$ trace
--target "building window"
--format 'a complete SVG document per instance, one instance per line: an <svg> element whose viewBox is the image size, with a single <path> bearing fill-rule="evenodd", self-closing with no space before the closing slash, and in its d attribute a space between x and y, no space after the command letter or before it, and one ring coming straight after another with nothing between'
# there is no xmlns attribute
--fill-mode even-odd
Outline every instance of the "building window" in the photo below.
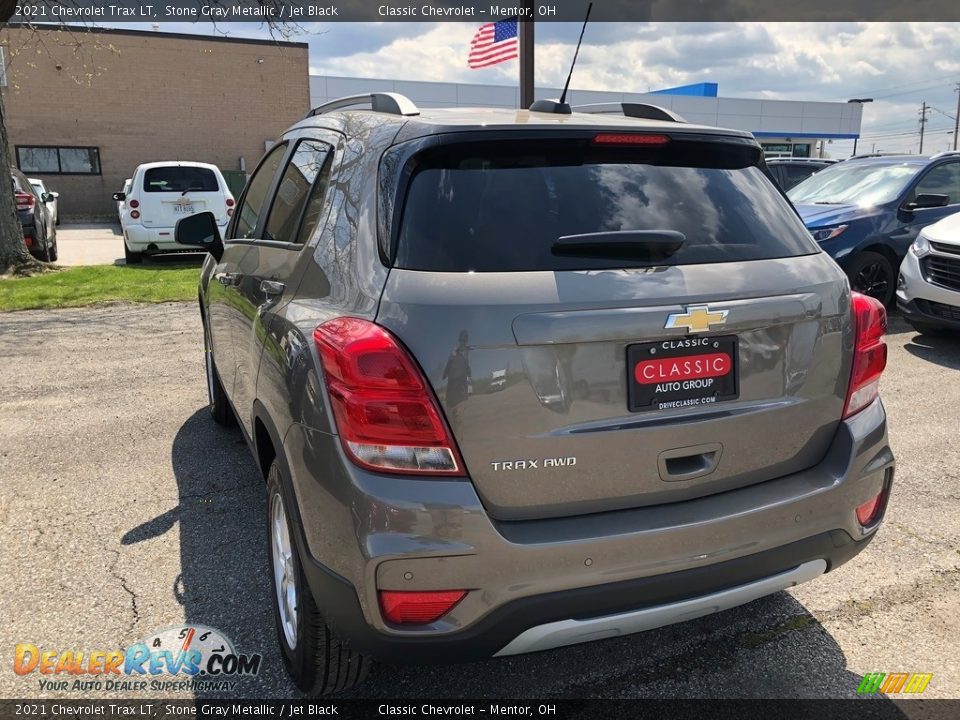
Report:
<svg viewBox="0 0 960 720"><path fill-rule="evenodd" d="M26 174L82 174L101 175L99 148L94 147L16 146L18 168Z"/></svg>

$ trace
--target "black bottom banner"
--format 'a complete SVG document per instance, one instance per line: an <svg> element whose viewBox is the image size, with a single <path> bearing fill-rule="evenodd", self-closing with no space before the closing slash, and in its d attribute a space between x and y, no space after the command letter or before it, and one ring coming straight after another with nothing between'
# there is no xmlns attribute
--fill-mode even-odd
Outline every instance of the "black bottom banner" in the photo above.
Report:
<svg viewBox="0 0 960 720"><path fill-rule="evenodd" d="M69 718L79 720L83 718L155 718L165 720L176 718L320 718L324 717L367 718L535 717L539 718L631 720L635 718L662 718L666 720L718 718L736 720L755 718L774 720L831 720L835 718L856 718L862 720L951 720L960 717L960 700L926 700L892 701L884 698L833 700L578 700L562 699L508 700L399 700L393 701L317 698L298 700L28 700L0 700L0 718Z"/></svg>

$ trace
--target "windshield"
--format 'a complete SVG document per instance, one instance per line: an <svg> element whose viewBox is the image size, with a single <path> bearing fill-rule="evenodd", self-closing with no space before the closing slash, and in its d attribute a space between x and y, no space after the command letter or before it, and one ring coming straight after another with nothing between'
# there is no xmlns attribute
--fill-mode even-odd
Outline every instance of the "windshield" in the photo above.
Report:
<svg viewBox="0 0 960 720"><path fill-rule="evenodd" d="M841 163L826 168L798 184L787 193L794 204L854 204L862 206L871 206L893 201L922 168L921 165L910 163L884 163L867 162L863 163Z"/></svg>

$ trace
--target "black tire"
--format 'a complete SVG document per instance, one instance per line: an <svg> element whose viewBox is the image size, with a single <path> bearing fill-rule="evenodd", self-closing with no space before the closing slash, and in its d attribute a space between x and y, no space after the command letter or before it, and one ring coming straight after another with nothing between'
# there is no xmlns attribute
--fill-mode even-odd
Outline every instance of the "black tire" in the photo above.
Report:
<svg viewBox="0 0 960 720"><path fill-rule="evenodd" d="M231 427L236 425L237 421L232 409L213 360L212 345L206 321L204 321L204 361L208 392L209 408L215 422L224 427Z"/></svg>
<svg viewBox="0 0 960 720"><path fill-rule="evenodd" d="M143 258L142 253L130 251L124 242L124 254L126 265L140 264Z"/></svg>
<svg viewBox="0 0 960 720"><path fill-rule="evenodd" d="M869 251L864 251L854 257L847 269L847 274L853 290L877 299L889 308L894 297L895 285L895 270L889 260L882 254Z"/></svg>
<svg viewBox="0 0 960 720"><path fill-rule="evenodd" d="M306 694L324 695L345 690L362 682L368 674L371 664L370 659L350 648L337 638L327 624L317 606L303 572L293 533L292 516L288 509L280 464L274 459L267 477L267 516L266 531L270 589L278 640L284 665L295 685ZM292 579L295 586L295 627L285 630L279 607L279 590L275 566L277 553L274 548L275 502L283 508L283 516L278 524L286 524L290 563L283 575ZM288 639L288 631L294 636L293 647Z"/></svg>
<svg viewBox="0 0 960 720"><path fill-rule="evenodd" d="M921 321L909 320L908 318L907 322L916 332L930 336L937 336L947 334L948 330L943 327Z"/></svg>

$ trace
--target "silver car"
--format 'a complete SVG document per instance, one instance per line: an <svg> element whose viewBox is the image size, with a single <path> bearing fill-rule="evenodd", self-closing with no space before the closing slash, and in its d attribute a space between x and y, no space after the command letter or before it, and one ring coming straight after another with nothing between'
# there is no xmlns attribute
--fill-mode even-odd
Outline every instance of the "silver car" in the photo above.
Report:
<svg viewBox="0 0 960 720"><path fill-rule="evenodd" d="M762 149L748 133L689 124L649 105L551 112L459 108L421 110L403 96L380 93L322 105L282 135L253 172L222 241L210 212L179 220L176 242L209 249L199 288L211 411L217 423L238 423L266 479L269 573L279 646L293 681L306 692L340 691L364 678L371 659L417 663L512 655L633 633L736 606L828 573L864 549L882 521L895 470L877 385L886 361L884 307L852 292L842 271L818 246L764 170Z"/></svg>

